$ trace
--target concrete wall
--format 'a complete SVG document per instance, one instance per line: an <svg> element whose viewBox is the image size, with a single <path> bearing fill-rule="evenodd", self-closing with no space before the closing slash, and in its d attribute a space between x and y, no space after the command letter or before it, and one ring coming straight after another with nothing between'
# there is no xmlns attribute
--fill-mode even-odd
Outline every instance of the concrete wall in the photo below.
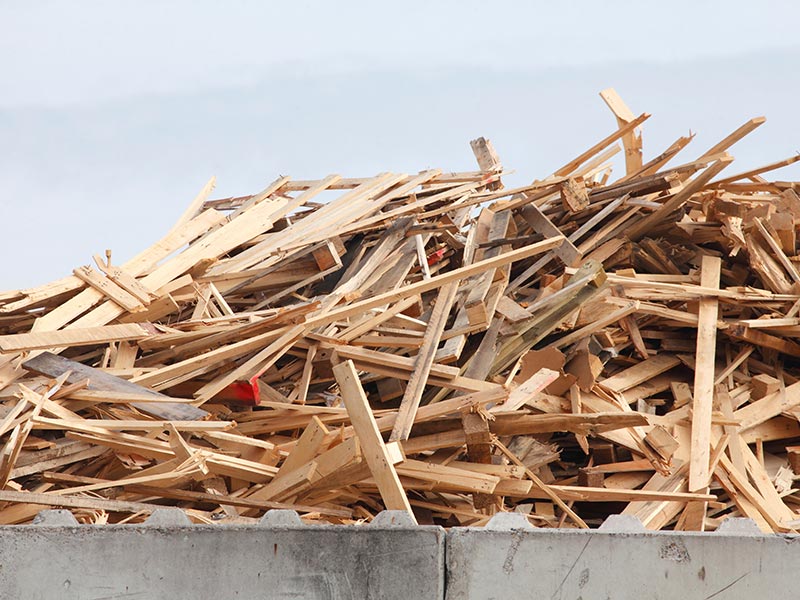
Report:
<svg viewBox="0 0 800 600"><path fill-rule="evenodd" d="M437 527L401 527L393 524L385 512L382 520L365 527L304 526L294 512L272 511L260 526L200 526L190 524L183 512L159 514L157 510L146 525L98 526L57 525L58 519L45 519L36 525L0 528L0 597L6 600L194 599L198 600L259 599L439 599L443 598L444 531Z"/></svg>
<svg viewBox="0 0 800 600"><path fill-rule="evenodd" d="M490 523L491 529L454 529L447 534L447 599L514 600L518 599L581 600L762 600L800 598L800 582L795 577L800 571L800 536L762 535L750 519L730 519L715 533L647 532L638 520L619 517L610 518L599 531L530 529L526 521L512 514L506 514Z"/></svg>
<svg viewBox="0 0 800 600"><path fill-rule="evenodd" d="M370 525L357 527L303 525L293 511L271 511L258 526L193 526L180 510L155 511L146 524L117 526L78 526L67 511L44 511L32 526L0 527L0 599L229 599L317 598L322 599L498 599L641 600L660 599L701 600L800 598L800 584L793 581L800 570L800 536L763 536L750 520L731 519L715 533L648 533L635 518L611 517L599 531L534 529L518 514L498 514L485 529L416 527L401 513L383 512Z"/></svg>

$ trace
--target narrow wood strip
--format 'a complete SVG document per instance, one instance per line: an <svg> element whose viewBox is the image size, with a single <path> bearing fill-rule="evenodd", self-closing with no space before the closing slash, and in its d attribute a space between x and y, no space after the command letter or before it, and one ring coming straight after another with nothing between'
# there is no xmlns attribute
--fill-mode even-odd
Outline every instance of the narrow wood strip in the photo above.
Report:
<svg viewBox="0 0 800 600"><path fill-rule="evenodd" d="M422 345L416 359L398 411L398 414L389 441L405 440L409 437L423 393L425 389L441 336L448 319L458 288L458 281L453 281L440 288Z"/></svg>
<svg viewBox="0 0 800 600"><path fill-rule="evenodd" d="M416 523L416 520L387 449L383 441L352 361L348 360L333 367L333 371L356 434L361 442L365 459L374 478L387 509L392 510L405 510Z"/></svg>

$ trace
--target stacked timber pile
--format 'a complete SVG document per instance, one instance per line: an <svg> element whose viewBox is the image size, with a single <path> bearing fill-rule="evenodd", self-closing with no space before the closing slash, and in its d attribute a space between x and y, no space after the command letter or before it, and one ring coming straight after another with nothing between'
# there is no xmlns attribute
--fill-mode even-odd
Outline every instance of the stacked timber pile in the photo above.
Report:
<svg viewBox="0 0 800 600"><path fill-rule="evenodd" d="M383 508L409 511L419 523L481 526L497 511L518 511L542 527L594 527L611 513L636 514L649 529L714 529L724 516L751 516L764 531L791 531L800 521L800 495L793 487L800 464L800 373L800 259L798 252L799 183L766 180L763 175L800 157L731 175L729 148L765 121L756 117L689 162L669 167L692 138L684 136L645 164L640 129L649 115L634 116L612 89L602 92L619 128L549 176L513 190L503 186L504 169L487 139L471 142L480 171L464 173L381 174L370 178L278 179L253 196L209 200L211 181L161 241L120 265L109 252L50 285L0 295L0 524L28 523L43 507L66 507L83 523L138 522L157 507L179 506L198 522L249 522L271 508L295 508L307 521L349 523L368 521ZM624 148L625 175L613 181L608 160Z"/></svg>

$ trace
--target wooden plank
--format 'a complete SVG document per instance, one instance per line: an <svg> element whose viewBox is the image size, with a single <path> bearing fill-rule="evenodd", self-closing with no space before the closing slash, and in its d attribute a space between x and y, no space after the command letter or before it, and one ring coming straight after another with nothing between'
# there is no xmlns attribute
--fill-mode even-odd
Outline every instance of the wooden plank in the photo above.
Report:
<svg viewBox="0 0 800 600"><path fill-rule="evenodd" d="M432 290L437 289L446 283L463 279L482 272L488 269L500 267L547 251L560 244L564 236L551 238L474 263L427 279L356 302L329 311L325 313L309 317L307 324L312 327L328 324L343 318L362 314L367 310Z"/></svg>
<svg viewBox="0 0 800 600"><path fill-rule="evenodd" d="M184 225L165 236L155 244L122 265L122 269L134 276L138 276L192 240L224 220L225 216L214 210L209 210L202 213ZM36 331L46 331L60 329L105 298L103 293L93 288L88 288L36 321ZM107 320L93 319L93 324L80 326L97 326L106 324L124 312L114 304L113 313Z"/></svg>
<svg viewBox="0 0 800 600"><path fill-rule="evenodd" d="M757 218L752 220L756 226L764 239L769 245L778 261L784 268L796 284L800 282L800 274L797 269L788 258L780 246L777 240L772 236L764 225L761 219Z"/></svg>
<svg viewBox="0 0 800 600"><path fill-rule="evenodd" d="M122 324L104 326L92 328L74 329L65 331L47 331L0 336L0 352L4 353L62 347L97 345L116 341L144 339L155 332L143 324Z"/></svg>
<svg viewBox="0 0 800 600"><path fill-rule="evenodd" d="M281 477L295 470L310 461L317 455L324 446L325 441L330 432L318 417L313 416L311 421L297 441L292 451L281 466L275 478L276 480Z"/></svg>
<svg viewBox="0 0 800 600"><path fill-rule="evenodd" d="M787 339L766 333L759 329L754 329L741 325L733 325L725 331L726 335L734 339L746 342L760 347L774 350L795 357L800 357L800 344Z"/></svg>
<svg viewBox="0 0 800 600"><path fill-rule="evenodd" d="M274 236L267 238L238 255L225 266L226 270L240 270L251 267L263 261L280 248L287 250L297 246L304 246L331 238L331 234L342 235L347 231L341 223L357 221L358 217L377 211L395 195L408 187L412 189L422 181L429 181L435 173L425 172L408 182L408 176L389 173L382 173L368 180L353 190L340 196L315 212L312 218L301 221ZM310 196L314 195L326 187L326 182L321 182L319 186L306 191L284 207L280 211L281 217L306 203ZM398 184L402 184L390 194L381 196L385 192ZM372 201L377 196L381 197L381 202ZM223 269L221 265L215 268L217 273Z"/></svg>
<svg viewBox="0 0 800 600"><path fill-rule="evenodd" d="M539 208L533 204L529 204L521 210L521 214L534 231L547 237L551 237L561 235L561 232ZM581 254L569 238L565 238L561 245L554 249L551 253L559 258L565 265L570 266L580 258Z"/></svg>
<svg viewBox="0 0 800 600"><path fill-rule="evenodd" d="M740 408L734 412L734 418L740 422L740 430L743 434L748 430L764 423L784 412L789 412L800 405L800 381L763 398L750 403Z"/></svg>
<svg viewBox="0 0 800 600"><path fill-rule="evenodd" d="M417 486L423 489L431 488L438 491L475 493L482 494L491 494L500 483L501 478L488 474L477 473L457 468L452 465L445 466L433 463L413 460L406 460L397 467L398 473L403 476L403 480L408 486L413 488L416 482L425 482L430 485Z"/></svg>
<svg viewBox="0 0 800 600"><path fill-rule="evenodd" d="M716 161L688 183L678 192L671 196L656 210L625 231L625 235L633 241L637 241L647 234L650 230L674 211L681 207L693 195L706 185L720 172L732 162L732 157L724 156Z"/></svg>
<svg viewBox="0 0 800 600"><path fill-rule="evenodd" d="M800 155L796 155L789 158L749 170L714 182L715 187L721 187L727 184L761 175L766 172L784 167L793 164L798 161L800 161Z"/></svg>
<svg viewBox="0 0 800 600"><path fill-rule="evenodd" d="M416 357L411 374L398 410L398 416L391 434L389 440L395 441L408 439L433 364L440 339L450 313L458 288L458 282L454 281L444 285L440 289L423 340L422 345Z"/></svg>
<svg viewBox="0 0 800 600"><path fill-rule="evenodd" d="M35 462L29 463L24 462L22 454L17 461L17 466L11 470L10 477L11 480L25 477L48 470L53 469L80 462L94 459L108 452L107 448L77 442L69 441L69 444L82 448L82 450L70 453L55 455L45 455Z"/></svg>
<svg viewBox="0 0 800 600"><path fill-rule="evenodd" d="M625 150L626 173L629 175L638 172L642 167L642 138L641 133L637 134L634 129L624 135L622 139ZM616 91L612 88L606 88L599 93L601 97L609 108L614 114L617 120L619 127L623 127L635 119L635 116Z"/></svg>
<svg viewBox="0 0 800 600"><path fill-rule="evenodd" d="M717 499L716 495L700 493L676 492L645 490L633 490L597 488L579 486L551 485L551 489L565 500L587 502L611 502L618 501L625 502L648 501L713 501Z"/></svg>
<svg viewBox="0 0 800 600"><path fill-rule="evenodd" d="M482 172L491 172L502 171L503 169L500 159L490 140L480 137L470 141L470 145L477 161Z"/></svg>
<svg viewBox="0 0 800 600"><path fill-rule="evenodd" d="M646 113L644 113L628 123L593 146L585 152L554 172L554 176L565 176L571 173L587 160L627 134L639 126L651 116Z"/></svg>
<svg viewBox="0 0 800 600"><path fill-rule="evenodd" d="M164 431L169 426L181 431L203 432L210 431L224 431L234 428L236 424L230 421L152 421L141 419L115 420L109 419L82 419L78 421L45 417L31 417L33 429L46 430L68 430L74 425L78 424L82 427L104 429L110 431Z"/></svg>
<svg viewBox="0 0 800 600"><path fill-rule="evenodd" d="M202 212L204 208L209 196L216 186L216 177L212 176L186 208L170 230L170 234L173 234Z"/></svg>
<svg viewBox="0 0 800 600"><path fill-rule="evenodd" d="M243 339L196 354L191 352L189 357L146 373L133 377L132 381L146 386L157 387L165 382L174 380L187 373L198 372L202 369L210 368L262 348L287 332L290 328L286 325L257 335L247 336ZM199 350L203 350L207 347L203 345ZM217 344L209 344L213 347Z"/></svg>
<svg viewBox="0 0 800 600"><path fill-rule="evenodd" d="M149 306L153 297L158 296L152 291L147 289L142 285L132 276L120 268L115 266L104 266L99 262L100 267L109 279L134 297L145 306Z"/></svg>
<svg viewBox="0 0 800 600"><path fill-rule="evenodd" d="M23 446L33 427L33 420L40 414L44 401L56 391L51 390L42 395L35 393L25 386L21 386L23 395L33 407L29 418L17 425L13 430L0 454L0 489L4 488L9 481L10 475L16 464ZM65 378L61 377L56 386L60 387Z"/></svg>
<svg viewBox="0 0 800 600"><path fill-rule="evenodd" d="M73 270L73 274L125 310L129 312L141 312L145 308L141 301L108 278L103 276L90 266L83 266Z"/></svg>
<svg viewBox="0 0 800 600"><path fill-rule="evenodd" d="M697 335L695 372L693 392L691 439L691 458L689 472L689 491L696 491L704 489L708 486L710 477L709 466L711 435L711 417L714 395L717 320L718 316L718 299L701 299L699 303L699 315ZM701 285L705 287L718 287L721 267L721 259L707 255L703 257L701 269Z"/></svg>
<svg viewBox="0 0 800 600"><path fill-rule="evenodd" d="M617 310L607 314L607 315L585 326L559 338L552 346L561 349L586 338L611 324L615 323L627 316L639 311L641 304L637 301L627 303Z"/></svg>
<svg viewBox="0 0 800 600"><path fill-rule="evenodd" d="M93 391L114 391L134 393L154 397L153 402L144 403L134 402L132 406L146 413L162 419L175 420L201 420L207 417L209 413L201 409L186 405L175 403L167 396L140 386L91 367L64 358L49 352L45 352L23 363L24 368L33 372L51 377L56 377L70 372L67 383L71 383L88 377L90 381L86 389Z"/></svg>
<svg viewBox="0 0 800 600"><path fill-rule="evenodd" d="M10 490L0 490L0 502L11 502L23 504L78 509L97 510L110 512L133 513L140 513L147 514L159 509L163 509L164 505L117 500L102 499L97 497L81 496L58 495L50 493L21 492Z"/></svg>
<svg viewBox="0 0 800 600"><path fill-rule="evenodd" d="M757 117L749 120L725 138L713 146L700 157L700 160L710 157L725 151L738 141L766 122L766 117Z"/></svg>
<svg viewBox="0 0 800 600"><path fill-rule="evenodd" d="M506 275L502 272L498 273L498 269L489 269L479 275L471 278L464 283L466 298L462 305L462 310L466 311L468 321L470 325L480 329L488 327L490 323L494 309L489 298L491 291L499 286L503 288ZM491 220L486 237L489 242L499 242L507 235L512 219L511 211L502 211L495 213L486 207L481 213L481 219ZM498 244L484 250L482 257L485 259L498 255L501 251L504 245Z"/></svg>
<svg viewBox="0 0 800 600"><path fill-rule="evenodd" d="M255 205L232 218L222 226L207 233L202 242L190 245L186 250L168 260L143 277L140 282L146 289L158 289L165 285L202 261L213 260L255 236L271 228L285 202L275 203L266 201ZM103 325L120 316L125 311L113 302L107 302L96 308L73 323L73 327L94 326ZM130 268L127 263L121 267L133 276L138 276L142 271ZM285 177L275 184L279 186L285 182ZM214 210L209 211L217 214L221 220L225 218Z"/></svg>
<svg viewBox="0 0 800 600"><path fill-rule="evenodd" d="M153 497L167 498L195 502L218 504L248 508L253 508L265 511L274 509L293 510L304 513L317 513L328 516L348 518L352 516L352 511L315 506L266 501L223 494L171 489L121 481L120 486L131 492ZM97 478L78 476L54 472L46 472L42 474L42 481L80 484L109 483Z"/></svg>
<svg viewBox="0 0 800 600"><path fill-rule="evenodd" d="M336 347L335 353L342 358L353 360L359 364L362 369L380 373L387 371L373 368L373 366L387 366L390 374L407 379L414 368L416 362L414 358L384 353L351 346ZM437 386L448 385L452 388L470 392L495 390L502 387L498 384L478 379L460 376L458 368L434 363L430 368L430 381L436 380ZM392 372L392 370L406 372L401 374Z"/></svg>
<svg viewBox="0 0 800 600"><path fill-rule="evenodd" d="M621 393L645 382L681 364L681 361L675 355L669 354L658 354L616 374L600 382L601 387L613 392Z"/></svg>
<svg viewBox="0 0 800 600"><path fill-rule="evenodd" d="M238 380L248 379L252 384L290 348L309 329L303 325L297 325L289 329L260 352L232 371L217 378L197 390L194 395L199 404L210 400L224 389Z"/></svg>
<svg viewBox="0 0 800 600"><path fill-rule="evenodd" d="M405 510L416 523L416 520L389 454L378 429L371 408L362 388L352 361L348 360L333 367L333 371L356 434L361 442L365 458L378 487L386 508L390 510Z"/></svg>
<svg viewBox="0 0 800 600"><path fill-rule="evenodd" d="M742 494L738 488L732 481L722 466L718 466L715 472L715 478L726 492L739 510L743 516L747 517L753 520L761 531L766 534L774 533L775 531L770 523L764 517L755 503L745 496L748 494ZM740 478L739 483L743 483ZM752 490L749 486L747 489Z"/></svg>
<svg viewBox="0 0 800 600"><path fill-rule="evenodd" d="M727 489L734 499L739 492L759 512L760 512L771 528L773 532L780 533L788 532L788 528L782 524L780 515L774 514L758 491L750 482L746 474L740 473L726 456L722 455L720 459L719 467L725 471L731 483L735 486L735 490ZM723 479L717 478L722 483Z"/></svg>
<svg viewBox="0 0 800 600"><path fill-rule="evenodd" d="M533 399L548 386L557 380L561 375L559 372L551 369L542 368L510 392L508 398L504 403L491 408L489 412L496 413L503 413L517 410Z"/></svg>

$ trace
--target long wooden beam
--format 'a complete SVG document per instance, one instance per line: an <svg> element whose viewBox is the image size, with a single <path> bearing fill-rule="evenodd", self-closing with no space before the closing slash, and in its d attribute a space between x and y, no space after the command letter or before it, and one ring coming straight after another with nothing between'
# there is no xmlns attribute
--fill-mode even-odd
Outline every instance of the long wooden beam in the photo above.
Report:
<svg viewBox="0 0 800 600"><path fill-rule="evenodd" d="M405 510L416 523L415 518L386 446L383 441L370 406L359 380L353 362L348 360L333 367L333 372L356 434L361 442L364 457L376 483L386 508L390 510Z"/></svg>
<svg viewBox="0 0 800 600"><path fill-rule="evenodd" d="M689 490L695 492L708 486L710 477L709 466L711 435L711 422L714 392L718 299L704 299L699 300L699 313L696 348L696 356L692 411L691 444L691 458L689 472ZM701 285L705 287L717 287L719 283L721 264L721 260L717 257L706 255L702 258L701 273Z"/></svg>

